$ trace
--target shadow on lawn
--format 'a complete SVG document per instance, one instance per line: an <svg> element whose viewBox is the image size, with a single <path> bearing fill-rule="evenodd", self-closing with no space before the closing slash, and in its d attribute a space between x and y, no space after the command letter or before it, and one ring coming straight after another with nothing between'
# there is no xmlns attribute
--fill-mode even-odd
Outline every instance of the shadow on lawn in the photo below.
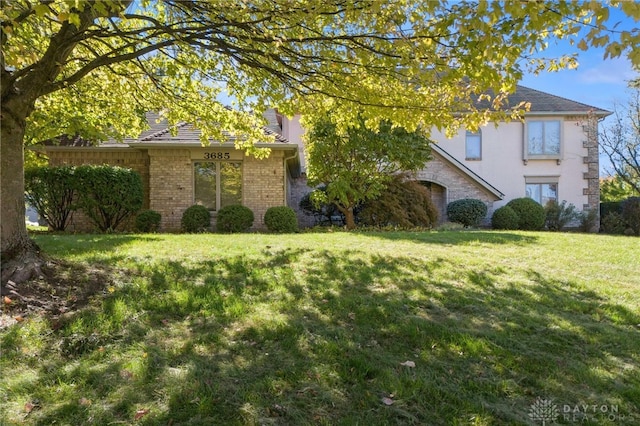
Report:
<svg viewBox="0 0 640 426"><path fill-rule="evenodd" d="M368 236L396 241L401 240L406 240L418 243L453 245L462 245L482 243L491 244L499 244L524 245L536 243L539 239L534 235L530 235L506 232L502 231L488 231L464 230L460 231L407 232L376 232L374 233L362 232L358 235Z"/></svg>
<svg viewBox="0 0 640 426"><path fill-rule="evenodd" d="M47 394L31 396L41 399L42 409L31 417L38 424L132 422L137 410L149 409L137 424L466 424L507 424L531 422L530 410L537 397L553 400L559 411L558 423L572 423L563 414L564 407L582 404L619 407L618 417L610 421L599 413L577 412L577 421L589 420L596 424L632 424L640 415L640 389L638 329L640 315L596 293L581 291L574 282L557 280L532 270L515 279L499 266L469 271L444 259L422 261L409 257L363 257L361 252L309 252L303 249L266 252L264 258L235 257L191 265L179 262L143 267L131 274L140 279L106 297L101 311L80 314L88 325L96 315L125 316L109 331L97 331L96 341L55 358L78 317L54 333L58 336L42 353L49 356L27 380L61 388L68 396L63 404L47 406ZM4 351L11 353L11 335L18 327L2 338ZM415 367L400 364L410 359ZM137 352L140 359L125 356Z"/></svg>

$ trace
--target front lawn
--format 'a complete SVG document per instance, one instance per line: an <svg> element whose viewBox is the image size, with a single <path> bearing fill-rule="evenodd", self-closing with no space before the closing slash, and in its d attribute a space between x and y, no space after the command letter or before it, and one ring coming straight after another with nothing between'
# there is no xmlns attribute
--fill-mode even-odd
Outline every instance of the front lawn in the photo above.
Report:
<svg viewBox="0 0 640 426"><path fill-rule="evenodd" d="M639 238L574 234L472 231L417 233L307 233L291 235L36 235L37 244L59 261L48 282L38 284L49 291L48 302L14 296L4 310L15 323L1 329L0 424L124 424L157 425L272 424L285 425L320 424L476 424L636 424L640 419L640 244ZM30 315L20 312L29 303Z"/></svg>

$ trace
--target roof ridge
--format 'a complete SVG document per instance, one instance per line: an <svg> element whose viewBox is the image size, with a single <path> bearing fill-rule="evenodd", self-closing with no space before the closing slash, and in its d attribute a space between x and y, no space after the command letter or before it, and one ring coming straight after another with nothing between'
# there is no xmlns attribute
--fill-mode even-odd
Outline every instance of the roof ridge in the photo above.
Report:
<svg viewBox="0 0 640 426"><path fill-rule="evenodd" d="M139 141L148 141L152 139L153 138L158 137L164 135L168 133L174 128L180 129L188 124L187 122L182 121L173 126L169 126L164 129L148 135L143 138L140 138Z"/></svg>

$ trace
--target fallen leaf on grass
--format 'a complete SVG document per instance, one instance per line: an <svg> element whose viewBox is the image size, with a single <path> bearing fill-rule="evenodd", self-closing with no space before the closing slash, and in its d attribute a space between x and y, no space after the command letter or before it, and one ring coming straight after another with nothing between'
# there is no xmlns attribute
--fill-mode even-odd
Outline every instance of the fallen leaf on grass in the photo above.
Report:
<svg viewBox="0 0 640 426"><path fill-rule="evenodd" d="M388 406L392 405L394 402L394 400L388 397L383 397L382 399L382 403Z"/></svg>
<svg viewBox="0 0 640 426"><path fill-rule="evenodd" d="M5 296L4 295L3 302L8 305L12 303L12 301L9 297Z"/></svg>
<svg viewBox="0 0 640 426"><path fill-rule="evenodd" d="M148 414L151 411L148 409L139 409L138 411L137 409L135 416L134 415L134 420L138 420Z"/></svg>
<svg viewBox="0 0 640 426"><path fill-rule="evenodd" d="M92 401L84 397L79 400L79 404L83 406L90 406L92 403Z"/></svg>
<svg viewBox="0 0 640 426"><path fill-rule="evenodd" d="M405 366L411 368L415 368L416 365L415 362L408 360L407 361L400 363L400 365Z"/></svg>

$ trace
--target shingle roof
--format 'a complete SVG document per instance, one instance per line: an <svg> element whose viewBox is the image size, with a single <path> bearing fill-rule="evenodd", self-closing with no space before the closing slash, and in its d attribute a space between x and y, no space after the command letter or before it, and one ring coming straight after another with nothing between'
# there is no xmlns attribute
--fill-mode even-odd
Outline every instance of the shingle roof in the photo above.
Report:
<svg viewBox="0 0 640 426"><path fill-rule="evenodd" d="M172 127L168 125L166 120L161 119L158 113L148 113L146 118L151 128L144 132L136 139L125 139L124 142L132 146L140 144L152 144L156 143L161 144L167 143L188 144L195 144L200 145L201 131L189 123L185 122L181 122ZM282 143L290 143L287 139L281 136L279 127L275 111L271 109L265 113L265 117L268 121L268 125L262 127L265 135L275 136L275 142ZM236 137L227 131L222 131L226 138L225 142L231 143L235 142ZM114 141L110 141L101 145L111 145ZM171 135L174 130L175 136Z"/></svg>
<svg viewBox="0 0 640 426"><path fill-rule="evenodd" d="M591 113L597 116L607 116L612 112L605 110L579 102L575 101L523 86L517 85L516 92L508 96L508 103L507 108L515 107L522 102L526 102L530 103L529 113L544 113L570 115ZM488 101L477 102L477 106L481 108L489 108L490 105Z"/></svg>
<svg viewBox="0 0 640 426"><path fill-rule="evenodd" d="M41 142L45 146L53 146L76 147L90 147L96 145L92 141L85 139L78 135L73 136L67 135L61 135Z"/></svg>

